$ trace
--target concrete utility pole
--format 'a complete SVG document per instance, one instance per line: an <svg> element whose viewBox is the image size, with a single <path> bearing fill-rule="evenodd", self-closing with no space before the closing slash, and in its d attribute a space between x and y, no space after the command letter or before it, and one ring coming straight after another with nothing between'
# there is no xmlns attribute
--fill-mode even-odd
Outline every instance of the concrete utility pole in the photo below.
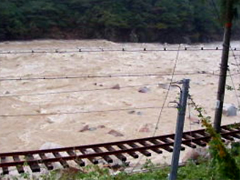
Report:
<svg viewBox="0 0 240 180"><path fill-rule="evenodd" d="M180 96L180 99L178 107L179 108L178 111L177 123L175 135L174 142L174 148L172 157L171 168L170 177L169 175L169 180L176 180L177 178L177 173L179 160L182 138L184 123L186 108L188 95L189 85L190 80L188 79L183 79L182 82L182 88Z"/></svg>
<svg viewBox="0 0 240 180"><path fill-rule="evenodd" d="M220 71L219 82L218 86L217 99L215 113L214 126L215 130L219 133L221 129L221 123L223 107L224 98L225 92L226 78L228 67L228 60L230 43L231 35L231 31L233 15L233 4L234 0L225 0L226 2L226 7L225 24L224 33L223 44L222 57L220 67Z"/></svg>

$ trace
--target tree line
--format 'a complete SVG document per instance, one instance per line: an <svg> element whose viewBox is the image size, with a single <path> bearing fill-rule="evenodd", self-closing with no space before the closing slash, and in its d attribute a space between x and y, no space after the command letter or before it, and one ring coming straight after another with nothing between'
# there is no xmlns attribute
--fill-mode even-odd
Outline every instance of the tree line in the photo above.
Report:
<svg viewBox="0 0 240 180"><path fill-rule="evenodd" d="M91 39L102 38L114 41L147 42L161 42L178 43L183 42L187 43L196 42L206 42L221 39L223 30L222 26L219 20L219 2L214 3L212 0L205 0L205 2L198 0L60 0L0 0L0 40L21 40L49 38L60 39ZM237 32L240 28L239 23L235 23L234 30Z"/></svg>

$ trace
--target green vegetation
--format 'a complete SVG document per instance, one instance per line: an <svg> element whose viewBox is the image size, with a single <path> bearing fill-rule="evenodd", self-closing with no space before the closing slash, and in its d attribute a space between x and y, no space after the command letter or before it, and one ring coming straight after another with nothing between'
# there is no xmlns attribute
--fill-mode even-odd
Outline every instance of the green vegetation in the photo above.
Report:
<svg viewBox="0 0 240 180"><path fill-rule="evenodd" d="M218 0L216 7L211 0L200 1L192 0L63 0L59 1L55 0L0 0L0 40L21 40L43 38L60 38L64 39L83 38L103 38L115 41L126 41L139 42L146 41L150 42L154 41L175 43L180 42L185 42L208 41L221 39L222 35L222 27L219 20L219 11L217 7L221 7ZM236 25L235 31L239 29L240 25Z"/></svg>
<svg viewBox="0 0 240 180"><path fill-rule="evenodd" d="M203 113L204 109L196 104L193 100L191 96L189 96L190 101L191 100L192 104L197 112L198 112L198 116L201 120L202 124L206 129L206 131L211 137L211 139L208 144L209 146L209 151L212 159L211 162L212 166L217 172L220 177L218 178L227 179L239 179L240 177L240 172L239 168L236 163L235 158L234 156L237 155L236 151L237 145L232 144L232 147L230 151L227 149L222 140L220 134L216 132L214 128L212 127L209 116L204 116ZM215 170L211 171L214 172L214 171Z"/></svg>

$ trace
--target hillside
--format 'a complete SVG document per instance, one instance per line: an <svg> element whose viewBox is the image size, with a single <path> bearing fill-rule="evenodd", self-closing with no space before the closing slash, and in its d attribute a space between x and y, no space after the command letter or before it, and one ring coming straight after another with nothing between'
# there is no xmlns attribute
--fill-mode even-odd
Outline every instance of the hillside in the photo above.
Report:
<svg viewBox="0 0 240 180"><path fill-rule="evenodd" d="M222 27L219 21L219 5L209 0L204 1L188 0L64 0L60 1L54 0L20 0L16 1L10 0L1 0L0 5L0 40L22 40L54 38L55 39L107 39L112 41L129 42L158 42L179 43L202 42L207 42L215 40L221 40L222 36ZM234 31L239 30L239 25L236 25Z"/></svg>

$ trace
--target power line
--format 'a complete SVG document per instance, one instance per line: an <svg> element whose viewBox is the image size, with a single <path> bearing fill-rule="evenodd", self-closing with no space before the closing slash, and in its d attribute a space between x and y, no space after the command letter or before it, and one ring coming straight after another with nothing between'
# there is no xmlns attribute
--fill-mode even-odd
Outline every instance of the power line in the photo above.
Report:
<svg viewBox="0 0 240 180"><path fill-rule="evenodd" d="M44 80L52 80L71 79L77 79L96 78L112 78L131 77L150 77L167 76L172 74L170 73L148 73L144 74L144 73L142 74L114 74L96 75L79 75L61 76L52 76L32 77L13 77L7 78L9 77L4 78L0 78L0 81L27 81ZM213 75L217 76L219 75L214 73L216 72L197 71L199 72L194 72L178 73L174 74L179 76L184 75Z"/></svg>
<svg viewBox="0 0 240 180"><path fill-rule="evenodd" d="M148 107L143 107L127 108L118 109L104 110L87 111L65 112L54 112L50 113L34 114L4 114L6 115L2 114L1 113L0 117L4 118L11 117L29 117L40 116L44 116L61 115L70 115L79 114L96 113L103 113L112 112L125 111L136 110L153 109L158 109L162 107L154 106L150 106Z"/></svg>
<svg viewBox="0 0 240 180"><path fill-rule="evenodd" d="M238 98L236 87L235 89L235 85L233 79L231 75L231 73L230 69L228 70L230 78L231 79L233 88L235 95L238 105L238 107L240 107L239 96Z"/></svg>
<svg viewBox="0 0 240 180"><path fill-rule="evenodd" d="M233 55L233 57L235 61L236 65L238 69L238 72L240 72L240 70L239 61L238 61L234 52L231 46L230 45L230 49ZM229 74L233 84L234 83L233 80L233 76L232 78L233 74L230 73L230 68L229 70ZM236 90L234 86L235 94L236 96ZM237 98L238 102L238 108L239 106L239 101Z"/></svg>
<svg viewBox="0 0 240 180"><path fill-rule="evenodd" d="M107 87L109 88L104 88L90 89L72 90L67 91L51 92L44 93L26 94L17 94L5 95L1 95L0 97L11 97L28 96L34 96L49 95L60 94L75 93L82 92L99 91L108 90L117 89L113 87ZM119 87L119 89L126 88L130 88L142 86L149 86L153 85L168 84L166 83L155 83L153 84L143 84L135 85L123 86ZM124 75L120 77L137 77L142 76L140 77L149 76L159 76L156 74L149 74L147 75L136 75L138 76L132 75ZM181 74L177 74L180 75L198 75L200 74L203 75L205 74L210 75L208 74L218 76L217 74L202 72L204 73L198 72L200 73L196 73L190 74L191 73ZM36 78L32 79L27 79L22 78L18 79L1 79L0 81L11 80L36 80ZM59 77L57 78L53 78L56 79L64 79L63 77ZM71 79L70 77L66 77L65 79ZM42 78L44 79L54 79L52 78ZM238 75L239 73L235 74L231 75ZM112 74L111 77L114 77ZM41 78L37 78L40 79L42 79ZM94 76L89 76L92 77ZM99 76L102 77L104 76ZM170 75L169 73L168 75ZM116 75L115 77L117 77ZM74 78L76 78L75 76ZM84 77L85 79L85 76Z"/></svg>
<svg viewBox="0 0 240 180"><path fill-rule="evenodd" d="M158 49L147 48L131 49L126 48L114 49L106 49L99 47L95 49L91 48L91 49L84 48L64 49L48 49L44 50L40 49L31 49L11 50L4 50L0 51L0 54L50 54L48 53L55 54L75 53L87 53L106 52L130 52L128 53L135 52L161 52L184 51L220 51L223 49L218 47L213 48L197 47L184 47L181 49L177 49L169 47L165 47ZM234 48L234 51L240 51L240 48Z"/></svg>
<svg viewBox="0 0 240 180"><path fill-rule="evenodd" d="M240 75L240 73L234 73L230 75L232 76ZM227 75L227 76L231 76L229 75Z"/></svg>
<svg viewBox="0 0 240 180"><path fill-rule="evenodd" d="M172 83L173 83L173 79L175 74L176 69L178 60L179 59L179 55L180 51L178 51L176 56L172 71L170 82L165 96L162 107L160 111L156 125L152 136L155 136L156 132L158 128L158 126L160 122L161 116L165 105L170 91ZM182 45L179 45L179 50L181 46Z"/></svg>
<svg viewBox="0 0 240 180"><path fill-rule="evenodd" d="M66 91L50 92L42 93L26 94L12 94L4 95L0 95L0 98L14 97L31 96L43 96L48 95L65 94L73 93L88 92L99 91L114 90L118 90L126 88L131 88L145 86L162 85L168 84L166 83L154 83L152 84L144 84L134 85L122 86L116 87L114 86L106 88L89 89L72 90Z"/></svg>
<svg viewBox="0 0 240 180"><path fill-rule="evenodd" d="M239 62L238 62L235 54L231 46L230 45L230 49L232 53L234 59L237 67L240 72L240 69Z"/></svg>
<svg viewBox="0 0 240 180"><path fill-rule="evenodd" d="M178 50L176 57L173 68L171 76L171 78L168 89L167 88L167 93L166 93L161 109L160 107L160 112L156 123L154 131L152 135L152 136L156 136L155 135L158 128L158 124L159 125L162 113L165 106L166 101L171 87L172 81L173 83L173 79L175 72L177 63L179 55L180 50L179 52ZM140 162L143 157L144 156L141 156L135 166L134 165L131 171L132 173L134 170ZM181 46L182 45L179 45L179 50Z"/></svg>

